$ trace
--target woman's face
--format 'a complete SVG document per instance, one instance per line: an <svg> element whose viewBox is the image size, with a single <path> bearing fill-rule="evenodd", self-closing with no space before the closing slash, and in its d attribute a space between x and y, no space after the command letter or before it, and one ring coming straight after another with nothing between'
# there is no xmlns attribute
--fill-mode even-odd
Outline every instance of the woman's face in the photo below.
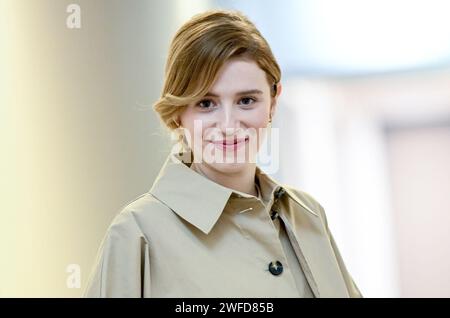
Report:
<svg viewBox="0 0 450 318"><path fill-rule="evenodd" d="M188 105L179 118L180 125L184 128L188 143L194 154L194 162L204 165L223 172L237 172L247 164L254 163L261 144L265 139L266 132L270 117L274 115L276 100L281 90L281 84L277 89L278 94L275 98L270 96L270 87L264 71L252 60L241 58L232 58L224 64L207 95L195 102Z"/></svg>

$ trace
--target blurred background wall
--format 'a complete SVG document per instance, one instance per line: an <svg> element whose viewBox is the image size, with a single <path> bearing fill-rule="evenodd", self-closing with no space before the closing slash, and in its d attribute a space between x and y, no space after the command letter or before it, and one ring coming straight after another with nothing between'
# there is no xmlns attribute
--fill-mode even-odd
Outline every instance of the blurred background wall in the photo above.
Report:
<svg viewBox="0 0 450 318"><path fill-rule="evenodd" d="M269 42L282 68L283 91L273 127L282 127L280 153L281 166L273 177L312 194L325 208L331 229L352 276L365 297L450 297L450 231L450 33L450 21L445 17L450 7L445 1L328 1L324 0L242 1L209 0L197 1L170 0L166 1L50 1L0 0L0 200L0 297L79 297L85 285L101 240L110 221L124 205L149 189L170 149L169 137L159 123L150 106L159 96L162 86L165 61L170 40L179 26L194 14L210 8L231 8L240 10L254 22ZM80 9L81 28L67 28L68 7L76 3ZM79 286L70 283L78 268L81 280Z"/></svg>

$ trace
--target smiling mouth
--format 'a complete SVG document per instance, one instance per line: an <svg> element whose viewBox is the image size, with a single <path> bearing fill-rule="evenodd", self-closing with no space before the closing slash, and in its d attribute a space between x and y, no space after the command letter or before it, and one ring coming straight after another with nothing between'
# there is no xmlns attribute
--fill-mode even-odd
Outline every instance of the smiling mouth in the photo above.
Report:
<svg viewBox="0 0 450 318"><path fill-rule="evenodd" d="M210 141L216 145L221 146L231 146L236 145L245 142L247 142L249 139L248 135L247 137L238 139L236 138L233 140L226 140Z"/></svg>

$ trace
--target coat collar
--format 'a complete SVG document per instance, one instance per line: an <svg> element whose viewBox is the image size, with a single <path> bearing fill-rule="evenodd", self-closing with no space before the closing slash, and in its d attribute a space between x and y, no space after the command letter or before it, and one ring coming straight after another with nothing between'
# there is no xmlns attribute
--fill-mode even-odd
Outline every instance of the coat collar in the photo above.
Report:
<svg viewBox="0 0 450 318"><path fill-rule="evenodd" d="M177 153L169 154L160 171L149 192L181 217L202 231L203 233L208 234L215 225L226 206L230 198L233 194L238 197L254 198L254 196L235 190L225 187L203 176L190 168ZM260 187L263 198L268 201L272 198L275 192L282 188L293 201L305 208L306 211L317 217L317 213L311 209L292 191L286 187L282 186L276 181L263 172L257 165L256 168L256 175L260 183Z"/></svg>

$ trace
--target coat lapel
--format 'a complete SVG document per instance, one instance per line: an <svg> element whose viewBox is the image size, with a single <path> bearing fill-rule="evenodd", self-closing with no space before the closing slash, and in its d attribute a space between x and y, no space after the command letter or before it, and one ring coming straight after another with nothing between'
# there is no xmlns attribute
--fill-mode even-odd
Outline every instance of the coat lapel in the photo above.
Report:
<svg viewBox="0 0 450 318"><path fill-rule="evenodd" d="M292 243L295 252L305 273L305 275L316 297L334 298L343 297L349 297L345 283L328 236L327 230L318 214L319 210L312 214L311 208L297 196L289 191L289 196L281 203L289 205L282 211L287 211L280 216L285 224L287 233Z"/></svg>

